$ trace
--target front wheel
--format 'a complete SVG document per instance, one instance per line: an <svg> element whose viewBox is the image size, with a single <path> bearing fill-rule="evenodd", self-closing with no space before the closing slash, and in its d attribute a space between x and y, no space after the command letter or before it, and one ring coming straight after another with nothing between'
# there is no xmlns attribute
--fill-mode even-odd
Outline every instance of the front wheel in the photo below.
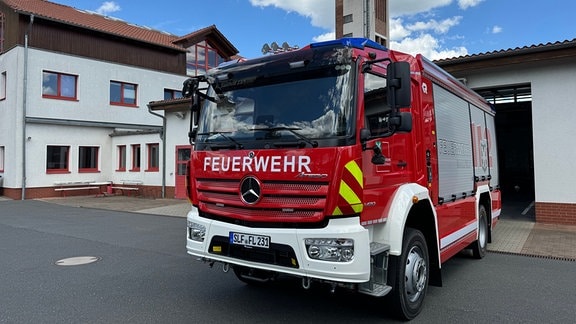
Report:
<svg viewBox="0 0 576 324"><path fill-rule="evenodd" d="M404 235L402 249L402 254L399 256L394 256L390 258L391 266L389 269L389 278L393 288L389 298L396 316L402 319L407 320L413 319L421 312L428 285L429 277L429 258L427 245L424 235L418 229L406 228Z"/></svg>

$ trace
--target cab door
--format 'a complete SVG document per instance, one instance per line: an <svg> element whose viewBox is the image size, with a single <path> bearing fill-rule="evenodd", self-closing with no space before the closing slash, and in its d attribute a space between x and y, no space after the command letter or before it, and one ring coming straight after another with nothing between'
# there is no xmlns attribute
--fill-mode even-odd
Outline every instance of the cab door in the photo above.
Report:
<svg viewBox="0 0 576 324"><path fill-rule="evenodd" d="M399 132L390 135L390 129L389 118L393 110L388 104L388 96L387 80L384 76L386 72L379 66L373 66L372 70L377 74L363 73L364 78L363 109L364 128L370 130L370 138L366 142L366 148L362 154L362 169L364 177L364 206L362 217L362 222L382 221L386 219L389 211L390 201L399 185L409 181L409 168L415 166L410 166L412 145L410 141L410 135Z"/></svg>

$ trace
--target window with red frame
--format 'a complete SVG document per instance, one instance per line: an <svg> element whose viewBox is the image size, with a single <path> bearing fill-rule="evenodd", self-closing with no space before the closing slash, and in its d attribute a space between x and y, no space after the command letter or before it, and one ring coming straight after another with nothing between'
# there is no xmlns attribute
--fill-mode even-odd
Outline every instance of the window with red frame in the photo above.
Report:
<svg viewBox="0 0 576 324"><path fill-rule="evenodd" d="M178 90L168 89L164 89L164 100L175 99L184 97L182 95L182 92Z"/></svg>
<svg viewBox="0 0 576 324"><path fill-rule="evenodd" d="M126 169L126 155L127 157L126 150L126 145L119 145L117 146L118 160L117 171L125 171Z"/></svg>
<svg viewBox="0 0 576 324"><path fill-rule="evenodd" d="M0 146L0 172L4 172L4 168L5 154L5 148L4 146Z"/></svg>
<svg viewBox="0 0 576 324"><path fill-rule="evenodd" d="M114 81L110 81L110 104L115 105L136 106L137 100L137 85L129 83Z"/></svg>
<svg viewBox="0 0 576 324"><path fill-rule="evenodd" d="M46 173L69 173L69 156L70 146L47 146Z"/></svg>
<svg viewBox="0 0 576 324"><path fill-rule="evenodd" d="M204 41L187 48L188 51L186 55L187 75L191 76L204 75L210 68L217 67L220 63L225 62L225 59L221 57L215 49L214 49Z"/></svg>
<svg viewBox="0 0 576 324"><path fill-rule="evenodd" d="M140 170L141 162L141 146L138 144L133 144L135 145L131 145L132 159L132 164L130 172L131 171L138 171Z"/></svg>
<svg viewBox="0 0 576 324"><path fill-rule="evenodd" d="M99 147L85 146L79 146L79 159L78 166L79 172L98 172L98 157Z"/></svg>
<svg viewBox="0 0 576 324"><path fill-rule="evenodd" d="M159 145L158 143L155 143L151 144L147 144L148 159L148 164L147 171L159 171Z"/></svg>
<svg viewBox="0 0 576 324"><path fill-rule="evenodd" d="M73 100L77 100L77 76L75 75L47 71L43 71L42 92L42 97L45 98L58 99Z"/></svg>
<svg viewBox="0 0 576 324"><path fill-rule="evenodd" d="M0 74L0 100L2 100L6 99L6 94L7 80L7 76L6 71L5 71Z"/></svg>

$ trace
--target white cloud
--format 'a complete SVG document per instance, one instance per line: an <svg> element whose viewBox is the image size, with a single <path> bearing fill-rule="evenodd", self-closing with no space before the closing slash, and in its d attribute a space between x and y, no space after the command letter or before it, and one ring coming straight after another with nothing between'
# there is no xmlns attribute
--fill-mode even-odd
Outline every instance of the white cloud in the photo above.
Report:
<svg viewBox="0 0 576 324"><path fill-rule="evenodd" d="M118 4L113 1L107 1L103 3L102 4L96 11L97 13L103 15L107 15L111 13L116 12L121 10L121 8Z"/></svg>
<svg viewBox="0 0 576 324"><path fill-rule="evenodd" d="M438 34L443 34L447 33L449 29L459 24L463 17L460 16L450 18L446 19L439 22L434 19L428 20L430 21L424 22L420 21L406 26L406 29L412 31L432 30Z"/></svg>
<svg viewBox="0 0 576 324"><path fill-rule="evenodd" d="M396 50L414 55L421 54L427 58L433 60L462 56L468 54L467 49L463 47L458 47L450 49L442 48L441 47L437 39L429 34L423 34L415 38L407 37L398 42L394 41L391 42L390 47Z"/></svg>
<svg viewBox="0 0 576 324"><path fill-rule="evenodd" d="M400 18L391 18L390 21L389 25L390 29L390 36L391 40L400 40L404 38L409 36L412 32L406 28L402 19Z"/></svg>
<svg viewBox="0 0 576 324"><path fill-rule="evenodd" d="M491 32L493 34L497 34L502 32L503 30L503 28L499 26L498 27L497 25L492 27Z"/></svg>
<svg viewBox="0 0 576 324"><path fill-rule="evenodd" d="M478 5L485 0L458 0L458 4L460 8L461 9L465 10L471 7L474 7Z"/></svg>
<svg viewBox="0 0 576 324"><path fill-rule="evenodd" d="M321 42L325 41L334 40L335 38L335 32L331 32L327 33L313 37L313 41L316 42Z"/></svg>
<svg viewBox="0 0 576 324"><path fill-rule="evenodd" d="M262 7L272 6L282 9L288 12L294 12L305 17L310 18L312 26L319 27L330 31L334 31L335 17L334 0L322 0L320 1L316 0L312 1L306 0L250 0L250 2L253 6Z"/></svg>
<svg viewBox="0 0 576 324"><path fill-rule="evenodd" d="M455 1L451 0L430 0L426 1L416 0L390 0L390 48L414 55L421 54L428 58L433 60L460 56L469 54L467 50L464 46L448 47L439 39L438 35L447 35L451 29L460 24L464 17L460 16L454 16L440 20L436 19L436 9L450 5ZM484 0L456 0L460 9L466 9L477 5Z"/></svg>

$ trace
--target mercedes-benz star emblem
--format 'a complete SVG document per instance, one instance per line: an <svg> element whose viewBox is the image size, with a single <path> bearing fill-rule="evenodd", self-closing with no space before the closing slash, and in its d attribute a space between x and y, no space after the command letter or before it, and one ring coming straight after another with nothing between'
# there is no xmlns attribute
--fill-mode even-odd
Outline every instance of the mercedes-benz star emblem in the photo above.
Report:
<svg viewBox="0 0 576 324"><path fill-rule="evenodd" d="M260 182L256 178L252 176L247 176L249 177L244 178L240 184L240 196L242 201L247 204L254 204L260 200L261 196L261 187Z"/></svg>

